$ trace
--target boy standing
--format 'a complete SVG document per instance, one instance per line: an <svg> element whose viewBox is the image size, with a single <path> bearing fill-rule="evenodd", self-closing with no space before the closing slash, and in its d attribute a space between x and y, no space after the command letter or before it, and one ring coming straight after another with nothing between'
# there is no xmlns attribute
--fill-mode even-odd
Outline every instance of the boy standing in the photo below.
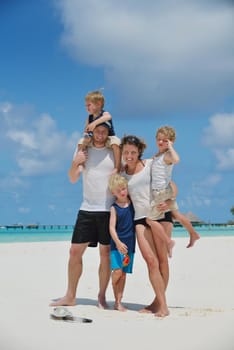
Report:
<svg viewBox="0 0 234 350"><path fill-rule="evenodd" d="M133 206L129 198L128 193L127 180L118 174L113 174L109 180L109 188L116 199L111 208L110 213L110 220L111 248L110 254L112 274L112 284L115 300L115 309L119 311L126 311L126 309L121 302L126 281L126 273L132 273L133 264L135 249L135 231L133 217L134 219L134 211Z"/></svg>

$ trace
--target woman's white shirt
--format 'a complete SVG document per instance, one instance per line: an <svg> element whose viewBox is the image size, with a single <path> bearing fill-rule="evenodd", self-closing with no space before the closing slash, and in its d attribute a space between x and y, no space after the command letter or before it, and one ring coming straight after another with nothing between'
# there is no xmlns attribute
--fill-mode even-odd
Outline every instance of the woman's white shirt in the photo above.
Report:
<svg viewBox="0 0 234 350"><path fill-rule="evenodd" d="M134 220L135 220L147 217L150 209L151 191L151 175L152 159L147 159L144 161L144 165L145 165L141 171L137 173L132 175L128 175L125 171L121 174L128 180L128 189L130 197L134 206L135 214Z"/></svg>

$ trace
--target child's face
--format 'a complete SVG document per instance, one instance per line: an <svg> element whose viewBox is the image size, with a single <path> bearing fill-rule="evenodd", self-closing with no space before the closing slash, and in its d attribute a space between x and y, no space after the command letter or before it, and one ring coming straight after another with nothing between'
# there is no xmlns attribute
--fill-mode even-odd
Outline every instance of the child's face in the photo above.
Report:
<svg viewBox="0 0 234 350"><path fill-rule="evenodd" d="M158 133L157 137L156 135L156 143L158 148L160 152L166 151L168 148L168 143L169 139L168 139L167 135L161 133Z"/></svg>
<svg viewBox="0 0 234 350"><path fill-rule="evenodd" d="M128 195L128 190L126 185L122 185L118 187L112 191L112 193L117 199L122 201L127 199Z"/></svg>
<svg viewBox="0 0 234 350"><path fill-rule="evenodd" d="M99 102L95 103L90 101L86 101L86 109L88 113L92 115L99 114L101 110L101 103L97 103Z"/></svg>

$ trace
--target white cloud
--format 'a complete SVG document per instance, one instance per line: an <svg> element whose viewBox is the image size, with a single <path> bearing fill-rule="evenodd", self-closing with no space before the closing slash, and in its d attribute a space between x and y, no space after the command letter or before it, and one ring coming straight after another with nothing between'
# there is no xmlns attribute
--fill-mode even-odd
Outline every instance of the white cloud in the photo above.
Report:
<svg viewBox="0 0 234 350"><path fill-rule="evenodd" d="M204 188L217 186L215 185L219 184L222 180L222 176L220 174L216 173L214 174L212 174L207 177L208 178L203 179L201 183L199 184Z"/></svg>
<svg viewBox="0 0 234 350"><path fill-rule="evenodd" d="M217 161L217 168L220 170L230 170L234 169L234 136L233 138L234 132L234 114L218 114L213 116L209 120L209 126L204 129L202 139L204 144L209 147L215 156Z"/></svg>
<svg viewBox="0 0 234 350"><path fill-rule="evenodd" d="M212 147L225 146L234 146L234 114L229 114L225 113L227 114L217 114L213 116L209 119L209 125L203 132L203 142L207 145Z"/></svg>
<svg viewBox="0 0 234 350"><path fill-rule="evenodd" d="M189 0L185 1L171 2L167 5L164 1L157 1L147 0L143 3L130 0L121 0L117 2L112 0L103 0L99 2L91 0L84 1L78 0L61 0L56 3L59 8L64 26L62 41L76 60L95 66L105 67L107 83L113 87L117 87L126 108L135 109L139 111L146 110L157 111L161 109L174 111L185 108L197 108L204 109L205 104L221 101L227 97L234 85L232 77L234 73L233 47L234 43L232 39L233 27L231 6L221 6L216 2Z"/></svg>
<svg viewBox="0 0 234 350"><path fill-rule="evenodd" d="M11 147L15 147L15 154L14 152L15 161L20 169L19 176L27 176L44 175L62 170L66 161L71 159L74 148L80 136L79 133L75 132L68 136L65 132L59 130L54 119L49 114L44 114L35 117L31 112L31 108L27 109L27 113L22 114L22 110L26 110L20 106L15 106L11 104L7 103L0 105L0 128L4 139L4 143L8 143Z"/></svg>

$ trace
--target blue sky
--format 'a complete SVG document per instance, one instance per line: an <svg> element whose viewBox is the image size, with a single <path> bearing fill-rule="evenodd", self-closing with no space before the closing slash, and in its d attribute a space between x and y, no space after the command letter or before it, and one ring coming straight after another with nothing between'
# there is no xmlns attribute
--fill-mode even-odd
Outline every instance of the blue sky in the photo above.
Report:
<svg viewBox="0 0 234 350"><path fill-rule="evenodd" d="M178 201L181 213L192 212L206 222L226 222L234 218L229 210L234 204L234 42L233 1L189 0L168 1L104 0L100 1L62 0L55 1L45 0L0 1L0 41L1 45L0 86L0 225L12 223L73 224L81 201L81 182L74 185L70 184L67 175L75 145L82 132L86 116L84 97L88 91L102 88L106 99L106 108L112 115L117 135L134 134L145 139L148 146L144 157L151 157L155 152L155 130L162 125L172 125L178 131L175 146L182 160L174 168L174 179L179 188Z"/></svg>

